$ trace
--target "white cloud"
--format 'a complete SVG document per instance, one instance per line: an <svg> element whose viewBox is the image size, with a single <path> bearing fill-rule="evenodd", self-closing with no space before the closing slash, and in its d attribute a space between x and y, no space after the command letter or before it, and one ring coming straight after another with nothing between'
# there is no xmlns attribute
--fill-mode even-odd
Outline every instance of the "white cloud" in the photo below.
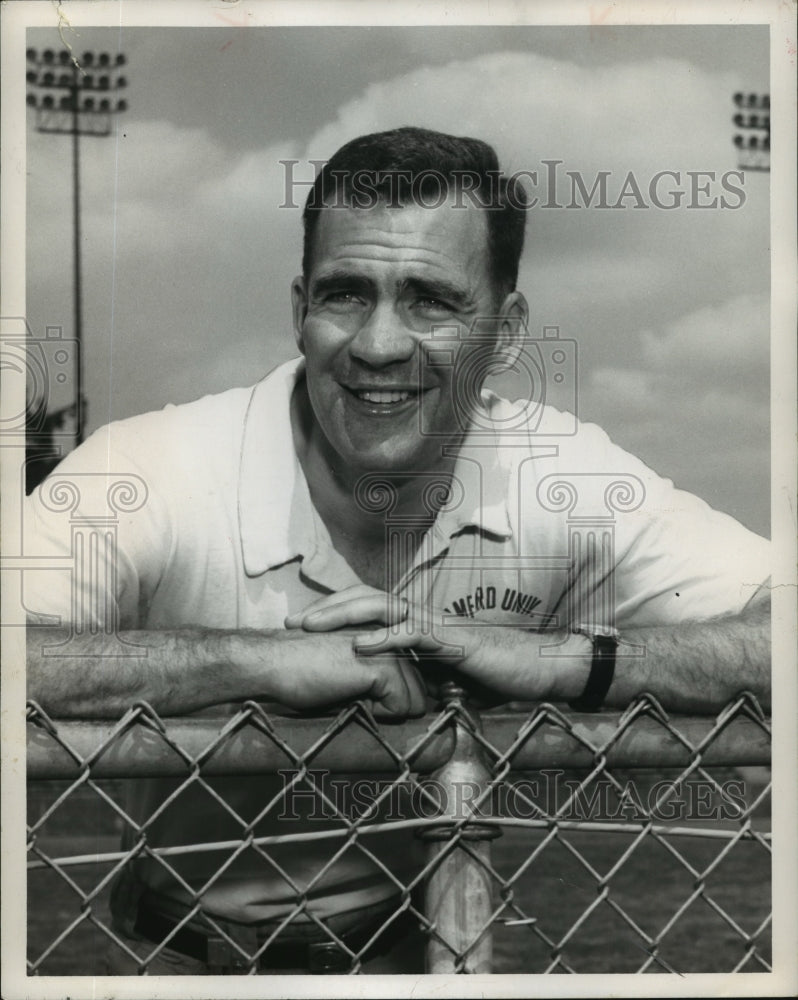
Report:
<svg viewBox="0 0 798 1000"><path fill-rule="evenodd" d="M686 62L670 59L588 68L534 54L494 53L441 66L425 66L396 79L377 82L342 107L335 121L318 132L307 145L311 155L325 156L355 135L406 124L418 124L460 134L475 134L492 142L511 169L529 168L544 158L559 158L577 168L608 169L618 171L677 168L711 168L730 162L729 111L735 80L731 74L711 75ZM685 163L697 150L706 158L704 163Z"/></svg>
<svg viewBox="0 0 798 1000"><path fill-rule="evenodd" d="M767 420L769 362L768 303L767 296L745 294L715 306L707 306L663 326L660 331L644 330L639 335L639 351L627 358L626 366L602 366L588 373L586 383L589 409L601 400L611 400L622 409L653 420L665 413L678 413L683 421L693 419L701 426L714 425L718 428L757 425Z"/></svg>
<svg viewBox="0 0 798 1000"><path fill-rule="evenodd" d="M746 380L769 372L769 297L761 293L742 295L719 305L710 305L666 325L661 333L648 330L642 333L643 358L658 371L667 369L691 380L712 375L716 378L729 378L738 373Z"/></svg>
<svg viewBox="0 0 798 1000"><path fill-rule="evenodd" d="M599 397L610 399L617 407L630 415L650 413L652 404L652 375L646 371L615 368L598 368L591 372L588 379L588 385L591 392Z"/></svg>
<svg viewBox="0 0 798 1000"><path fill-rule="evenodd" d="M761 531L767 531L769 464L769 376L768 297L744 294L719 305L703 307L659 328L640 332L637 351L628 358L625 366L604 366L591 371L586 380L581 409L602 424L620 444L643 457L654 468L723 509L731 509Z"/></svg>

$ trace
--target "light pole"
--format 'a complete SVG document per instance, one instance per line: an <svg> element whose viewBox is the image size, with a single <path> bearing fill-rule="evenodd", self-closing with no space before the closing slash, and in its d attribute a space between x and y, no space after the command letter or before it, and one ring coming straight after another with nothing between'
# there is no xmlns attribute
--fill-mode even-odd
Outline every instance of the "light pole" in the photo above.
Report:
<svg viewBox="0 0 798 1000"><path fill-rule="evenodd" d="M27 50L28 69L26 76L30 88L26 104L36 109L36 130L43 133L72 135L73 196L74 336L77 351L75 405L76 425L76 445L82 442L87 406L83 386L80 173L80 136L110 136L112 115L125 111L128 105L116 95L128 85L121 72L126 60L123 54L85 52L80 62L64 49L57 53L52 49L39 50L31 48Z"/></svg>
<svg viewBox="0 0 798 1000"><path fill-rule="evenodd" d="M735 134L733 141L739 152L739 161L738 166L740 170L770 172L770 95L761 95L754 93L746 94L739 92L734 94L733 100L737 110L732 119L735 126L743 131Z"/></svg>

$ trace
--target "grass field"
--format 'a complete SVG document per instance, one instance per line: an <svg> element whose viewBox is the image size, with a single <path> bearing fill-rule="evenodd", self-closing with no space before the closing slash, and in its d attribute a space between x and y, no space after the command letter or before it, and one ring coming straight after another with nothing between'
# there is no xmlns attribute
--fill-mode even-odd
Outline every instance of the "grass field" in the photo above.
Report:
<svg viewBox="0 0 798 1000"><path fill-rule="evenodd" d="M542 933L557 943L597 896L597 884L567 845L577 850L601 876L610 870L632 843L629 833L568 832L551 844L514 884L514 900ZM695 890L695 878L661 843L647 837L610 882L611 897L646 934L655 937ZM745 956L745 944L732 927L702 898L697 898L664 937L657 954L675 972L729 972ZM752 935L771 910L770 854L757 842L736 843L705 881L705 892L747 933ZM647 958L643 941L605 900L600 904L562 949L563 960L575 971L585 973L625 973L637 971ZM58 856L118 850L118 831L108 814L94 805L97 799L82 792L65 804L37 843ZM31 871L28 882L28 956L34 961L80 914L77 894L56 872ZM512 927L499 924L494 929L495 973L543 972L552 963L551 949L529 924ZM40 964L40 975L102 975L106 937L84 921ZM509 827L493 845L493 863L501 877L509 880L540 842L543 832ZM698 872L703 872L724 849L725 841L683 836L669 840ZM35 818L59 790L53 782L31 786L28 815ZM76 883L86 890L109 871L106 865L69 870ZM105 891L94 908L95 915L107 923L107 895ZM758 954L770 961L768 931L759 940ZM760 964L750 960L742 971L762 971ZM664 972L655 962L648 971Z"/></svg>

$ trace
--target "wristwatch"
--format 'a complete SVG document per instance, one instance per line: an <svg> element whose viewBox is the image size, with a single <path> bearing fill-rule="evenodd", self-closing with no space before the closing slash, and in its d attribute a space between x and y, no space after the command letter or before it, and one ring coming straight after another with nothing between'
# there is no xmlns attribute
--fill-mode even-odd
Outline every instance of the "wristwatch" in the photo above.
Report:
<svg viewBox="0 0 798 1000"><path fill-rule="evenodd" d="M575 700L568 704L574 711L591 712L599 710L611 685L614 674L617 648L620 642L620 636L616 629L585 625L577 625L570 628L572 633L585 635L592 640L593 650L590 670L583 693Z"/></svg>

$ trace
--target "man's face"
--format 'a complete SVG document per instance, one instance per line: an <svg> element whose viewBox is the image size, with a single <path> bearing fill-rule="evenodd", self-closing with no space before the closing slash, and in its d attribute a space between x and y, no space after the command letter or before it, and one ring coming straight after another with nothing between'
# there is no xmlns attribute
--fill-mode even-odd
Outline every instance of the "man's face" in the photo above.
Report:
<svg viewBox="0 0 798 1000"><path fill-rule="evenodd" d="M441 325L458 330L462 346L475 319L508 313L508 323L497 323L497 350L511 324L517 330L524 300L517 292L498 303L489 279L485 211L475 206L454 208L447 203L433 209L413 204L402 208L326 209L321 213L315 234L310 275L295 280L292 291L297 342L306 360L307 388L315 420L344 467L356 472L429 471L440 467L443 436L456 441L462 420L455 407L455 365L435 366L424 363L420 342L429 347L432 326Z"/></svg>

